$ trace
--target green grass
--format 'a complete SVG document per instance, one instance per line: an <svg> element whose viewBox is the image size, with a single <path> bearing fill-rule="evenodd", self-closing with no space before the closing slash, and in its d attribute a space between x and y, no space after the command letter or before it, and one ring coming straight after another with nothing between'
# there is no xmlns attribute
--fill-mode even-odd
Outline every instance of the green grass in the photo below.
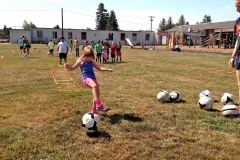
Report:
<svg viewBox="0 0 240 160"><path fill-rule="evenodd" d="M92 105L92 97L91 90L83 85L78 70L69 72L71 76L82 89L77 91L58 91L52 76L52 67L59 62L58 56L48 58L46 45L32 45L31 54L29 58L24 58L18 51L18 45L0 44L0 56L6 56L0 59L0 139L0 159L114 159L118 160L133 159L233 159L239 159L240 128L239 127L240 119L229 119L224 117L221 112L223 106L220 101L221 95L225 92L231 92L235 97L236 101L239 105L237 83L234 70L228 67L229 56L221 54L208 54L188 52L151 51L123 48L122 53L123 62L100 64L101 67L113 68L113 73L95 71L100 85L101 100L112 109L107 113L100 113L100 126L98 135L86 135L81 126L81 119L84 114L89 111ZM157 93L163 89L168 91L177 90L182 94L182 103L159 103L156 98ZM199 92L204 89L209 89L213 94L214 102L214 111L205 111L198 108ZM55 76L59 79L66 79L63 67L56 66ZM68 55L68 63L75 64L76 58L72 55ZM61 85L63 90L68 89L70 85ZM38 48L42 52L37 52Z"/></svg>

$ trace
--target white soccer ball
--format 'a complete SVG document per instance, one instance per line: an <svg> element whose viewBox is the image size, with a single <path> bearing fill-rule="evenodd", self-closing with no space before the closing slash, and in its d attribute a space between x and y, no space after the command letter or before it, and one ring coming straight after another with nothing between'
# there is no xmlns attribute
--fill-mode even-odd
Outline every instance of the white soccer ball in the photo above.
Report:
<svg viewBox="0 0 240 160"><path fill-rule="evenodd" d="M168 92L164 90L162 90L157 94L157 98L159 102L166 102L170 100L170 96Z"/></svg>
<svg viewBox="0 0 240 160"><path fill-rule="evenodd" d="M40 52L40 50L37 51Z"/></svg>
<svg viewBox="0 0 240 160"><path fill-rule="evenodd" d="M169 93L170 97L170 102L179 102L180 101L182 97L179 91L172 91Z"/></svg>
<svg viewBox="0 0 240 160"><path fill-rule="evenodd" d="M213 102L212 98L206 96L202 96L199 100L198 105L201 109L207 110L211 110L213 106Z"/></svg>
<svg viewBox="0 0 240 160"><path fill-rule="evenodd" d="M223 106L222 110L222 114L227 117L236 116L240 113L238 113L238 108L237 107L234 103L231 102L227 103L227 104Z"/></svg>
<svg viewBox="0 0 240 160"><path fill-rule="evenodd" d="M224 93L221 98L221 101L223 104L227 104L229 102L233 102L234 104L234 96L232 94L228 93Z"/></svg>
<svg viewBox="0 0 240 160"><path fill-rule="evenodd" d="M199 95L199 98L203 98L201 97L206 96L212 98L212 93L208 90L202 90Z"/></svg>
<svg viewBox="0 0 240 160"><path fill-rule="evenodd" d="M158 53L158 51L155 52Z"/></svg>
<svg viewBox="0 0 240 160"><path fill-rule="evenodd" d="M85 131L90 133L97 132L100 124L100 119L99 115L91 112L89 112L85 114L82 118L82 126L84 130Z"/></svg>

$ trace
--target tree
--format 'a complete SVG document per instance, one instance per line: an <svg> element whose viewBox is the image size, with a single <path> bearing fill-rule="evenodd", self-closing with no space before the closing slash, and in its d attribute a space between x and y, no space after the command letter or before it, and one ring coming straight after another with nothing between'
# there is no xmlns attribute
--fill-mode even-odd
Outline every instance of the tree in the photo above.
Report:
<svg viewBox="0 0 240 160"><path fill-rule="evenodd" d="M60 29L60 26L58 24L53 27L55 29Z"/></svg>
<svg viewBox="0 0 240 160"><path fill-rule="evenodd" d="M177 26L184 25L186 24L184 15L181 15L178 21Z"/></svg>
<svg viewBox="0 0 240 160"><path fill-rule="evenodd" d="M106 28L106 30L110 30L119 31L119 26L117 20L116 15L113 9L112 11L111 9L110 14L110 15L107 21Z"/></svg>
<svg viewBox="0 0 240 160"><path fill-rule="evenodd" d="M166 25L166 29L170 29L174 27L175 25L173 23L171 15L168 20Z"/></svg>
<svg viewBox="0 0 240 160"><path fill-rule="evenodd" d="M159 26L159 31L165 31L167 29L166 26L166 22L165 18L162 18L162 21L160 21Z"/></svg>
<svg viewBox="0 0 240 160"><path fill-rule="evenodd" d="M22 26L23 28L23 29L27 30L28 29L36 28L36 25L34 24L30 21L29 24L25 19Z"/></svg>
<svg viewBox="0 0 240 160"><path fill-rule="evenodd" d="M7 35L7 27L8 26L4 25L3 30L4 35Z"/></svg>
<svg viewBox="0 0 240 160"><path fill-rule="evenodd" d="M107 11L104 7L104 4L102 3L101 2L98 6L98 8L96 14L96 29L99 30L106 30L106 26L108 17L109 17L109 13Z"/></svg>
<svg viewBox="0 0 240 160"><path fill-rule="evenodd" d="M189 24L188 20L185 24L188 25L189 25Z"/></svg>
<svg viewBox="0 0 240 160"><path fill-rule="evenodd" d="M202 21L202 23L208 23L212 22L211 17L210 15L205 15Z"/></svg>

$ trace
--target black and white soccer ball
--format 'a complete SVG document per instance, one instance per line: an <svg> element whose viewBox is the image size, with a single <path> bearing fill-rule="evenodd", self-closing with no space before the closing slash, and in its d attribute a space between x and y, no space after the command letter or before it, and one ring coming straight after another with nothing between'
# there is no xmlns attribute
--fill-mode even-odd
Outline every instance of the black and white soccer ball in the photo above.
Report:
<svg viewBox="0 0 240 160"><path fill-rule="evenodd" d="M206 96L202 96L199 100L198 105L201 109L209 111L210 110L213 108L213 102L212 98Z"/></svg>
<svg viewBox="0 0 240 160"><path fill-rule="evenodd" d="M239 114L237 106L232 102L229 102L223 106L222 110L222 114L227 117L233 117L238 115Z"/></svg>
<svg viewBox="0 0 240 160"><path fill-rule="evenodd" d="M170 96L168 92L165 90L161 90L157 95L157 97L158 101L164 103L164 102L168 102L170 100Z"/></svg>
<svg viewBox="0 0 240 160"><path fill-rule="evenodd" d="M234 104L234 96L230 93L224 93L221 98L221 102L224 104L227 104L229 102L233 102Z"/></svg>
<svg viewBox="0 0 240 160"><path fill-rule="evenodd" d="M178 91L172 91L169 93L170 97L170 102L179 102L180 101L182 97L180 92Z"/></svg>
<svg viewBox="0 0 240 160"><path fill-rule="evenodd" d="M211 91L207 90L202 90L199 95L199 98L202 98L204 96L212 98L212 94Z"/></svg>
<svg viewBox="0 0 240 160"><path fill-rule="evenodd" d="M84 130L85 131L89 133L97 132L100 124L100 119L99 115L91 112L89 112L85 114L82 118L82 126Z"/></svg>

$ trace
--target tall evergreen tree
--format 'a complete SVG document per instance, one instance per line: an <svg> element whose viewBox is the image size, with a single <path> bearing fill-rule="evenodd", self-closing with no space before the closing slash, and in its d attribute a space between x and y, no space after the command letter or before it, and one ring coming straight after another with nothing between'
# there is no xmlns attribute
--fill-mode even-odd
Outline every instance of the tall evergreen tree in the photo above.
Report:
<svg viewBox="0 0 240 160"><path fill-rule="evenodd" d="M8 26L4 25L3 30L4 35L7 35L7 27Z"/></svg>
<svg viewBox="0 0 240 160"><path fill-rule="evenodd" d="M109 17L109 13L107 11L104 7L104 4L102 3L101 2L98 6L98 8L96 14L96 28L94 29L101 30L106 30L106 26L108 17Z"/></svg>
<svg viewBox="0 0 240 160"><path fill-rule="evenodd" d="M185 25L186 24L184 15L181 15L179 19L177 24L180 25Z"/></svg>
<svg viewBox="0 0 240 160"><path fill-rule="evenodd" d="M166 29L170 29L174 27L175 25L173 23L171 15L168 20L166 25Z"/></svg>
<svg viewBox="0 0 240 160"><path fill-rule="evenodd" d="M204 17L202 21L202 23L208 23L212 22L211 16L209 15L204 15Z"/></svg>
<svg viewBox="0 0 240 160"><path fill-rule="evenodd" d="M118 31L119 30L119 26L117 20L116 15L113 9L112 11L111 9L109 17L107 21L106 30L113 30Z"/></svg>
<svg viewBox="0 0 240 160"><path fill-rule="evenodd" d="M166 26L166 22L165 18L162 18L162 21L160 21L159 26L159 31L165 31L167 29Z"/></svg>

